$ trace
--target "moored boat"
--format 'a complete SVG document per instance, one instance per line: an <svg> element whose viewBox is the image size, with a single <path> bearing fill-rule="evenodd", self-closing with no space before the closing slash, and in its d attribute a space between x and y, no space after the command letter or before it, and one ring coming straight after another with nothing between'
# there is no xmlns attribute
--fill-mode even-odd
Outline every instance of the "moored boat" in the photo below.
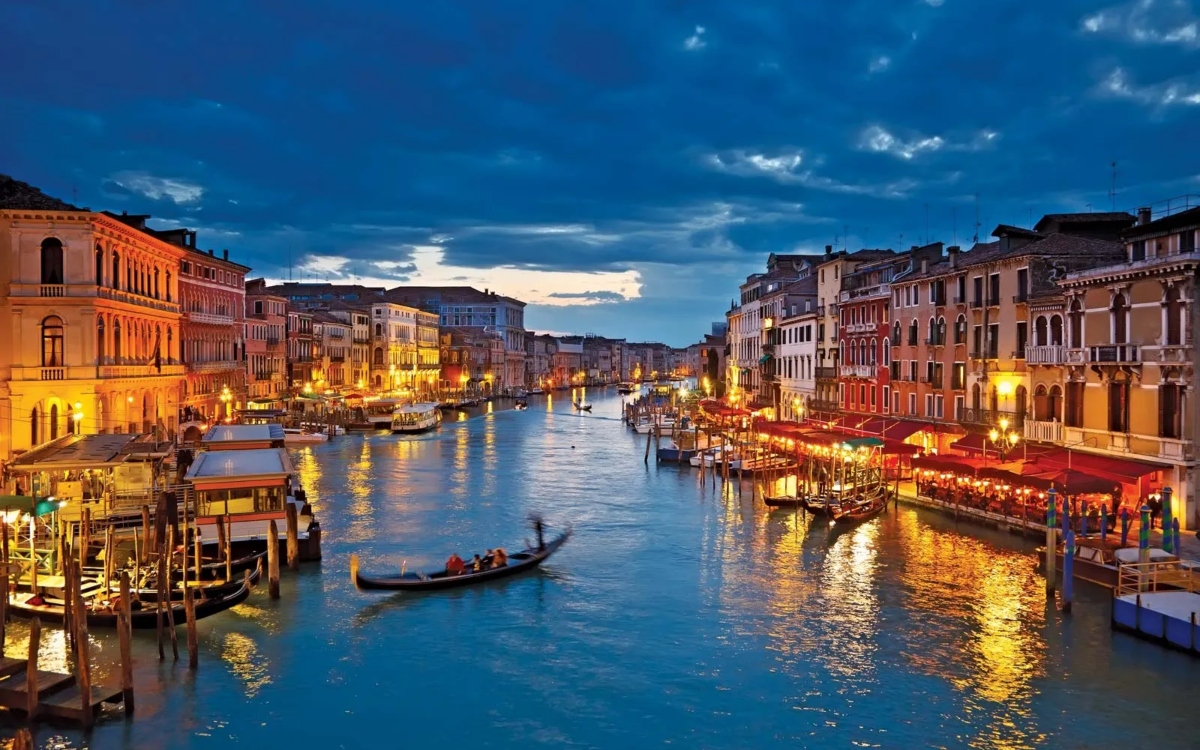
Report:
<svg viewBox="0 0 1200 750"><path fill-rule="evenodd" d="M1111 589L1118 586L1120 575L1119 566L1123 564L1134 564L1139 562L1137 546L1122 546L1117 542L1102 541L1098 538L1076 538L1076 552L1073 563L1074 577ZM1149 548L1149 562L1158 563L1179 563L1179 558L1160 549ZM1057 571L1064 571L1064 546L1060 541L1056 553ZM1047 549L1043 546L1038 549L1039 563L1044 571Z"/></svg>
<svg viewBox="0 0 1200 750"><path fill-rule="evenodd" d="M770 507L789 507L800 508L805 507L805 503L804 498L788 496L774 496L767 495L763 496L764 504Z"/></svg>
<svg viewBox="0 0 1200 750"><path fill-rule="evenodd" d="M582 404L575 402L577 403L573 403L575 410L590 413L592 409L592 405L588 404L586 405Z"/></svg>
<svg viewBox="0 0 1200 750"><path fill-rule="evenodd" d="M656 461L666 463L688 463L697 455L697 451L693 448L689 449L684 448L673 440L671 440L664 446L659 447L656 452Z"/></svg>
<svg viewBox="0 0 1200 750"><path fill-rule="evenodd" d="M64 620L63 602L45 598L38 604L38 598L29 593L9 596L8 611L13 616L25 619L37 618L42 621L61 624ZM246 600L250 592L249 582L242 582L233 592L221 597L197 601L194 606L195 619L200 620L227 610ZM159 616L167 623L166 607L160 610L152 604L148 609L132 609L129 623L133 629L149 629L157 627ZM86 619L89 628L117 628L117 615L110 607L94 606L88 609ZM172 601L171 609L176 627L186 624L186 615L184 605L181 601Z"/></svg>
<svg viewBox="0 0 1200 750"><path fill-rule="evenodd" d="M886 509L888 494L881 489L875 493L860 500L844 501L840 504L830 508L831 523L836 526L846 528L858 525L879 515Z"/></svg>
<svg viewBox="0 0 1200 750"><path fill-rule="evenodd" d="M284 443L287 445L298 445L320 443L328 441L329 437L327 434L300 429L284 428Z"/></svg>
<svg viewBox="0 0 1200 750"><path fill-rule="evenodd" d="M419 403L400 406L394 410L391 426L392 433L404 433L411 434L420 433L434 429L439 425L442 419L438 404L430 402L431 403Z"/></svg>
<svg viewBox="0 0 1200 750"><path fill-rule="evenodd" d="M359 573L357 554L351 556L351 575L353 583L361 590L393 590L428 591L462 587L513 576L537 567L561 547L571 535L572 530L568 529L557 537L547 542L541 547L534 547L507 555L507 564L500 567L485 567L490 563L486 560L484 569L477 572L468 568L462 573L451 573L444 569L429 573L403 572L398 576L370 576Z"/></svg>

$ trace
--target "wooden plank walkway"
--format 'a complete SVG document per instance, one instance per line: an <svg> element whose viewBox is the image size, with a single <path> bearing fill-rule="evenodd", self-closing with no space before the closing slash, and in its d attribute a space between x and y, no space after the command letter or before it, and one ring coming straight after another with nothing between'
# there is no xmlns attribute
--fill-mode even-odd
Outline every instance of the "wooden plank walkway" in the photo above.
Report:
<svg viewBox="0 0 1200 750"><path fill-rule="evenodd" d="M5 679L0 681L0 705L7 708L24 710L27 705L27 672L23 670ZM38 670L37 675L37 694L40 702L43 697L74 684L75 680L73 675Z"/></svg>
<svg viewBox="0 0 1200 750"><path fill-rule="evenodd" d="M26 669L27 660L0 656L0 678L6 677Z"/></svg>
<svg viewBox="0 0 1200 750"><path fill-rule="evenodd" d="M54 693L40 702L38 709L39 713L82 722L83 718L81 690L76 682L64 689ZM109 686L93 685L91 691L92 712L94 717L105 703L117 705L123 703L123 692L118 688L113 688Z"/></svg>
<svg viewBox="0 0 1200 750"><path fill-rule="evenodd" d="M81 689L74 675L39 670L37 674L38 714L58 717L83 723L85 722ZM27 660L0 656L0 707L24 713L28 707ZM121 705L125 700L122 689L101 685L93 685L91 689L92 716L96 717L103 704Z"/></svg>

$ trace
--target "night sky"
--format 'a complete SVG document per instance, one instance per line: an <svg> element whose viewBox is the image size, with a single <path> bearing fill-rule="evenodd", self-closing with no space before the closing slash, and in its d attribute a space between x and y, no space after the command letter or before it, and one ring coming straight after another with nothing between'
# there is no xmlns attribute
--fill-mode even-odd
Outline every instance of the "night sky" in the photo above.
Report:
<svg viewBox="0 0 1200 750"><path fill-rule="evenodd" d="M1200 1L1149 0L1113 5L1075 0L788 0L748 2L485 0L474 2L36 2L1 2L0 170L79 206L155 215L158 227L195 227L201 247L224 248L268 278L352 280L368 283L474 284L528 300L528 327L689 344L721 319L743 276L763 266L767 253L818 251L827 244L897 248L932 239L969 245L979 217L981 239L1001 222L1025 226L1047 211L1123 209L1200 191Z"/></svg>

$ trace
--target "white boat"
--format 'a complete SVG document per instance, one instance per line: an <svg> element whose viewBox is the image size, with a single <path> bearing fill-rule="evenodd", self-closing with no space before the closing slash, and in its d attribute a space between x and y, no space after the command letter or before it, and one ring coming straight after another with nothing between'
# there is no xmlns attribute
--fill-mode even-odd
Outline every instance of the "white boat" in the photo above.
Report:
<svg viewBox="0 0 1200 750"><path fill-rule="evenodd" d="M664 416L653 422L648 420L637 423L634 428L635 432L639 434L646 434L651 432L657 424L660 433L666 433L671 432L674 428L676 423L674 418Z"/></svg>
<svg viewBox="0 0 1200 750"><path fill-rule="evenodd" d="M534 387L529 391L529 395L544 395L544 390L540 387Z"/></svg>
<svg viewBox="0 0 1200 750"><path fill-rule="evenodd" d="M345 428L338 425L331 425L322 430L323 433L330 436L340 436L345 434Z"/></svg>
<svg viewBox="0 0 1200 750"><path fill-rule="evenodd" d="M284 428L284 443L287 445L297 445L318 443L322 443L328 441L328 435L318 432L311 432L301 429Z"/></svg>
<svg viewBox="0 0 1200 750"><path fill-rule="evenodd" d="M389 427L392 421L394 411L399 404L399 400L389 398L385 399L381 398L373 401L366 405L366 420L376 429L384 429Z"/></svg>
<svg viewBox="0 0 1200 750"><path fill-rule="evenodd" d="M394 410L391 425L392 433L419 433L434 429L439 425L442 419L441 412L437 403L417 403L400 406Z"/></svg>
<svg viewBox="0 0 1200 750"><path fill-rule="evenodd" d="M689 463L695 467L699 467L702 460L705 467L710 467L722 461L723 452L730 452L731 468L738 468L740 465L740 460L735 452L730 448L723 446L716 446L704 450L692 457Z"/></svg>

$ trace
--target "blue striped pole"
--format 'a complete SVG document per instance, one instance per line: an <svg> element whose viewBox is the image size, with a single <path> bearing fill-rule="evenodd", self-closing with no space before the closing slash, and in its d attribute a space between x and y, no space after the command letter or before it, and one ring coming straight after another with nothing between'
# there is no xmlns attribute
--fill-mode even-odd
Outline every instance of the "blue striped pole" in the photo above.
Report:
<svg viewBox="0 0 1200 750"><path fill-rule="evenodd" d="M1172 489L1169 487L1164 487L1161 493L1162 507L1162 530L1163 534L1162 549L1169 554L1175 554L1172 537L1172 520L1171 509Z"/></svg>
<svg viewBox="0 0 1200 750"><path fill-rule="evenodd" d="M1180 532L1180 524L1178 518L1174 518L1172 522L1172 532L1174 544L1174 549L1176 550L1175 555L1181 557L1182 555Z"/></svg>
<svg viewBox="0 0 1200 750"><path fill-rule="evenodd" d="M1063 589L1062 608L1064 613L1070 613L1072 608L1073 592L1073 573L1075 550L1075 535L1073 530L1068 529L1065 536L1064 546Z"/></svg>
<svg viewBox="0 0 1200 750"><path fill-rule="evenodd" d="M1054 487L1051 487L1048 492L1047 509L1046 526L1052 530L1056 524L1057 497L1057 493Z"/></svg>
<svg viewBox="0 0 1200 750"><path fill-rule="evenodd" d="M1140 523L1138 545L1139 553L1138 558L1140 563L1144 564L1149 562L1150 527L1151 515L1150 509L1147 505L1143 505L1140 510Z"/></svg>
<svg viewBox="0 0 1200 750"><path fill-rule="evenodd" d="M1052 485L1048 492L1046 511L1045 571L1046 577L1046 593L1048 601L1053 600L1056 582L1056 553L1057 549L1056 530L1057 492Z"/></svg>

